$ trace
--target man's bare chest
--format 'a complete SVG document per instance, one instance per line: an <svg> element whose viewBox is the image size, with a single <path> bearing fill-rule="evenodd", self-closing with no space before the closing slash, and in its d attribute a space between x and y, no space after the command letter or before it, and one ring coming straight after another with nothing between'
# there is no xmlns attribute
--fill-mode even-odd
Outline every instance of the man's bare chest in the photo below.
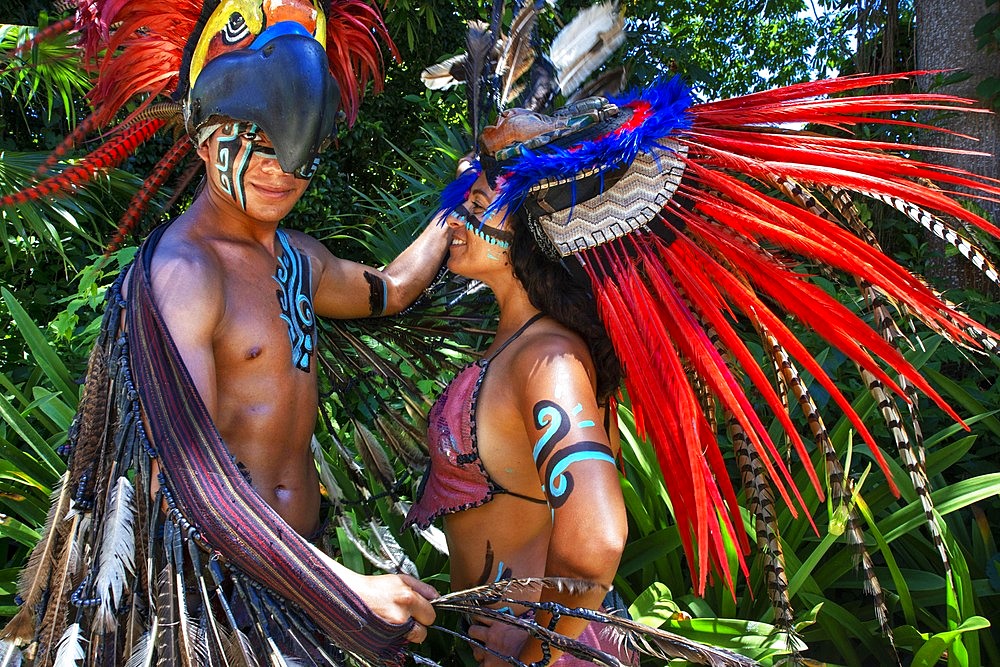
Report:
<svg viewBox="0 0 1000 667"><path fill-rule="evenodd" d="M310 373L316 346L315 317L312 310L312 290L309 284L290 287L282 283L276 275L244 276L237 280L227 281L225 313L215 334L216 358L221 367L239 368L248 363L258 367L266 366L276 371L280 369L294 370L300 373Z"/></svg>

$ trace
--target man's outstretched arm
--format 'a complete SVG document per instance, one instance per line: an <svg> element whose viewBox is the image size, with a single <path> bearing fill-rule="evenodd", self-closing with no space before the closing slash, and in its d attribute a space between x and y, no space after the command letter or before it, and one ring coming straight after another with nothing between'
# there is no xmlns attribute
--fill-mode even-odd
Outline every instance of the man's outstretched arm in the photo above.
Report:
<svg viewBox="0 0 1000 667"><path fill-rule="evenodd" d="M314 307L317 315L342 319L396 314L410 305L430 283L446 258L451 239L451 230L435 217L423 230L411 244L383 269L378 269L335 257L319 242L303 234L289 233L292 243L298 245L318 263L320 270L314 301Z"/></svg>

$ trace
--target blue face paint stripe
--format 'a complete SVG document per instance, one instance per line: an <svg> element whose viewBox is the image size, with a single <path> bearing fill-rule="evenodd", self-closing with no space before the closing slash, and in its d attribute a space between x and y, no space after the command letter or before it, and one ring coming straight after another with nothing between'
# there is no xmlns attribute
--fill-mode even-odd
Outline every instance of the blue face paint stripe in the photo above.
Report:
<svg viewBox="0 0 1000 667"><path fill-rule="evenodd" d="M234 165L233 173L234 191L234 197L240 205L242 209L246 210L246 196L244 188L243 179L245 175L254 150L251 143L250 147L242 153L240 161L238 165Z"/></svg>
<svg viewBox="0 0 1000 667"><path fill-rule="evenodd" d="M502 249L507 249L510 247L510 243L501 240L489 234L477 226L470 222L466 222L465 226L467 230L473 233L478 237L493 245L497 246Z"/></svg>
<svg viewBox="0 0 1000 667"><path fill-rule="evenodd" d="M586 420L584 421L578 422L577 426L581 428L587 428L594 427L596 423L590 420Z"/></svg>

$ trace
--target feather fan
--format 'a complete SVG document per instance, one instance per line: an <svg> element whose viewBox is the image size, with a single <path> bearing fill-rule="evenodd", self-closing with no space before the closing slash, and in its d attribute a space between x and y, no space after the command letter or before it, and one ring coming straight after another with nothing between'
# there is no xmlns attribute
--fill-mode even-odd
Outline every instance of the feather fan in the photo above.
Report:
<svg viewBox="0 0 1000 667"><path fill-rule="evenodd" d="M660 660L683 659L695 664L723 667L751 667L757 665L756 661L728 650L705 645L676 634L657 629L608 613L580 608L571 609L552 602L535 602L521 595L545 587L555 587L578 591L593 588L595 584L577 580L560 578L528 578L501 581L444 595L431 602L437 610L446 610L483 616L527 630L531 634L561 650L583 659L617 667L618 660L602 652L555 633L524 616L493 608L489 605L518 605L539 611L546 611L555 617L564 616L584 619L607 626L622 634L627 645ZM509 661L510 657L500 656Z"/></svg>

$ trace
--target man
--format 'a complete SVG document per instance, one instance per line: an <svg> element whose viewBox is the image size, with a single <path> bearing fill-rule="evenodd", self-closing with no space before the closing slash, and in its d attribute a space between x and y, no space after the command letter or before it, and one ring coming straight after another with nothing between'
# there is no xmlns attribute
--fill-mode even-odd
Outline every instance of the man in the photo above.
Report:
<svg viewBox="0 0 1000 667"><path fill-rule="evenodd" d="M246 469L254 489L300 536L313 536L320 526L320 489L310 444L316 421L318 397L313 344L295 345L310 336L311 312L322 317L350 318L393 314L410 304L434 276L447 250L450 234L446 226L431 223L410 247L382 271L333 256L317 239L278 226L306 190L309 180L283 171L265 134L238 131L253 124L230 121L218 127L196 150L206 165L206 185L189 209L165 229L153 254L151 277L154 298L185 366L233 458ZM435 613L424 598L436 596L434 588L406 576L359 579L331 560L330 565L357 585L352 586L375 612L390 622L404 623L412 616L419 622L406 638L421 642ZM224 158L248 165L240 177L246 204L237 201L224 186L224 171L218 168ZM304 268L309 284L293 284L295 276L281 268L295 262ZM295 319L308 320L296 333ZM219 157L232 149L232 158Z"/></svg>
<svg viewBox="0 0 1000 667"><path fill-rule="evenodd" d="M187 211L152 233L110 293L101 336L92 354L85 389L71 436L69 466L21 589L22 609L1 634L0 661L22 643L26 664L84 660L84 664L285 664L286 657L305 657L319 664L341 664L349 654L371 663L399 663L404 641L422 641L433 618L433 588L406 575L362 576L338 563L308 542L321 528L319 479L309 448L318 410L315 316L347 318L398 313L431 281L448 250L450 231L433 223L384 271L336 258L317 239L278 227L306 189L324 149L333 138L339 98L355 113L356 84L343 96L329 68L354 53L339 41L327 52L326 41L355 23L328 24L324 8L310 0L276 3L207 3L186 44L176 98L183 100L184 141L192 141L205 167L204 183ZM138 42L159 53L156 13L133 4L115 7L117 31L135 38L123 51L137 67L126 75L112 66L101 73L131 92L134 81L146 79L149 59L134 55ZM325 9L348 12L357 8L342 1ZM358 49L358 35L339 35Z"/></svg>

